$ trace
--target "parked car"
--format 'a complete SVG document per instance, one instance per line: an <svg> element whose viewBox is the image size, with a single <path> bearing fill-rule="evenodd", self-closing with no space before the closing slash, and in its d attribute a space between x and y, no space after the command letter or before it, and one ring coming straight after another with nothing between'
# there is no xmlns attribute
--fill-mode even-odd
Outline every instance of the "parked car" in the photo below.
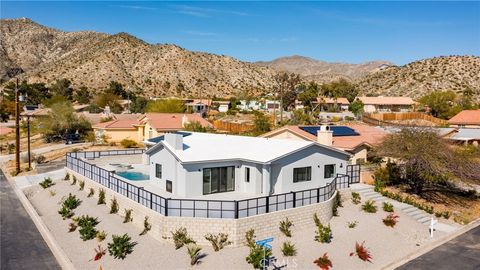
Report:
<svg viewBox="0 0 480 270"><path fill-rule="evenodd" d="M63 138L63 139L65 142L65 144L69 144L78 143L82 142L80 134L76 133L69 133L71 134L66 134Z"/></svg>

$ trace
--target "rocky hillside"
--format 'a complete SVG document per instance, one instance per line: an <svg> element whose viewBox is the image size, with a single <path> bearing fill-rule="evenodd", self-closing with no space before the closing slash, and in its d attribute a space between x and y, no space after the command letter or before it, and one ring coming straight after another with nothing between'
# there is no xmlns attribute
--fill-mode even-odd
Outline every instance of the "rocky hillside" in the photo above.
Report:
<svg viewBox="0 0 480 270"><path fill-rule="evenodd" d="M401 67L390 67L382 71L371 74L367 76L358 82L359 89L364 93L370 93L386 95L394 95L409 96L413 98L417 98L436 90L452 90L457 92L461 92L468 88L472 89L475 93L475 97L480 101L480 57L476 56L451 56L447 57L436 57L413 62Z"/></svg>
<svg viewBox="0 0 480 270"><path fill-rule="evenodd" d="M306 80L313 80L321 83L328 82L342 78L346 79L350 81L355 81L379 70L382 65L386 65L390 66L394 64L384 61L373 61L360 64L338 63L332 63L301 56L290 56L288 57L283 57L267 62L256 62L258 65L272 68L278 71L284 71L298 73Z"/></svg>
<svg viewBox="0 0 480 270"><path fill-rule="evenodd" d="M60 78L70 79L75 86L84 85L97 90L106 87L109 81L116 80L129 87L143 89L146 95L179 95L226 96L233 95L242 90L246 90L256 93L272 87L275 70L239 61L230 57L198 52L192 52L173 45L164 44L152 45L125 33L110 35L93 32L64 32L40 25L28 19L7 19L0 22L0 40L1 44L0 59L0 78L9 79L8 71L14 68L21 68L24 72L21 76L27 78L29 82L50 82Z"/></svg>

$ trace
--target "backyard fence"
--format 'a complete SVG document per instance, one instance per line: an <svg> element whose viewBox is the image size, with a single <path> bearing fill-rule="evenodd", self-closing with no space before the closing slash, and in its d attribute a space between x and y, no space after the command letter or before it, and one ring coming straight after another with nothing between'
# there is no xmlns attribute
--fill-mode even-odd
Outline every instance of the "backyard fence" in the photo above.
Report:
<svg viewBox="0 0 480 270"><path fill-rule="evenodd" d="M91 160L104 156L127 155L141 154L144 153L144 149L135 149L131 150L96 151L88 152L71 152L66 154L66 167L132 200L165 216L197 217L210 218L229 218L236 219L314 204L329 200L335 193L337 189L348 188L351 183L353 178L348 175L341 174L337 174L334 180L325 186L307 190L285 193L234 201L218 200L180 199L165 198L149 191L120 179L116 177L114 173L87 162L87 160ZM358 180L360 173L360 169L359 165L348 165L351 166L358 166ZM355 171L356 167L352 167L351 171Z"/></svg>

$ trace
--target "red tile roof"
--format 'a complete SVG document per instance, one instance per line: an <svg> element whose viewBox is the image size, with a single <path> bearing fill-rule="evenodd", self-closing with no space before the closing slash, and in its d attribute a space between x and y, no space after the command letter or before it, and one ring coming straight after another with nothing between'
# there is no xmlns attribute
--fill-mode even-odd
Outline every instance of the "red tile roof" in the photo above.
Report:
<svg viewBox="0 0 480 270"><path fill-rule="evenodd" d="M364 104L379 105L411 105L415 104L415 100L414 102L410 97L386 97L382 96L374 97L368 97L364 96L366 97L358 97L358 99L362 101Z"/></svg>
<svg viewBox="0 0 480 270"><path fill-rule="evenodd" d="M346 105L350 104L350 103L347 98L341 97L337 98L337 99L325 97L318 97L317 99L317 103L334 104L342 104Z"/></svg>
<svg viewBox="0 0 480 270"><path fill-rule="evenodd" d="M137 129L133 126L139 124L139 121L136 119L122 119L120 120L114 120L97 124L93 126L93 128L102 129L130 129L134 130Z"/></svg>
<svg viewBox="0 0 480 270"><path fill-rule="evenodd" d="M0 127L0 135L5 135L10 133L14 131L15 129L7 127L1 126Z"/></svg>
<svg viewBox="0 0 480 270"><path fill-rule="evenodd" d="M213 127L213 125L198 114L171 113L147 113L144 117L140 119L141 123L148 122L150 125L158 130L179 130L183 129L183 119L184 115L187 118L188 122L198 122L204 127Z"/></svg>
<svg viewBox="0 0 480 270"><path fill-rule="evenodd" d="M480 125L480 110L463 110L449 120L448 121L449 124L466 125Z"/></svg>

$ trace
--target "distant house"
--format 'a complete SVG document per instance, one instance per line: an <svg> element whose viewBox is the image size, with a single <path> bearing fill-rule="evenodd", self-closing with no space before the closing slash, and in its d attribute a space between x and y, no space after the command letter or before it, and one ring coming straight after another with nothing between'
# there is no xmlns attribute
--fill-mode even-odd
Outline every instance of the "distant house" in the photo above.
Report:
<svg viewBox="0 0 480 270"><path fill-rule="evenodd" d="M465 144L471 144L476 146L480 146L480 128L459 128L459 129L447 138L448 139L455 142L459 142Z"/></svg>
<svg viewBox="0 0 480 270"><path fill-rule="evenodd" d="M456 115L450 119L449 118L448 122L451 126L464 127L480 128L480 110L463 110Z"/></svg>
<svg viewBox="0 0 480 270"><path fill-rule="evenodd" d="M216 101L214 102L218 104L218 111L222 113L223 113L227 112L230 108L230 101Z"/></svg>
<svg viewBox="0 0 480 270"><path fill-rule="evenodd" d="M410 97L386 97L382 96L374 97L369 97L363 96L365 97L357 97L357 100L361 100L364 105L364 112L368 113L383 112L408 112L413 111L415 103Z"/></svg>
<svg viewBox="0 0 480 270"><path fill-rule="evenodd" d="M214 127L208 121L204 119L198 114L166 113L147 113L147 114L127 119L115 119L111 121L96 124L93 127L97 139L106 137L108 141L117 142L127 138L139 142L171 132L175 132L183 129L187 123L198 122L204 127Z"/></svg>
<svg viewBox="0 0 480 270"><path fill-rule="evenodd" d="M275 110L279 110L280 108L280 101L274 100L265 100L265 110L269 112L273 112Z"/></svg>
<svg viewBox="0 0 480 270"><path fill-rule="evenodd" d="M193 113L198 113L202 115L202 116L206 114L210 108L212 104L212 100L210 99L196 99L192 100L186 100L185 106L187 107L187 111Z"/></svg>
<svg viewBox="0 0 480 270"><path fill-rule="evenodd" d="M319 97L312 103L314 106L319 105L323 112L324 111L348 111L348 110L350 103L347 98L342 97L336 98L323 97Z"/></svg>
<svg viewBox="0 0 480 270"><path fill-rule="evenodd" d="M370 126L362 124L354 124L356 125L340 126L295 126L291 125L282 127L262 135L260 137L268 138L300 140L314 141L324 145L330 146L340 150L344 150L352 154L352 164L357 164L365 162L367 159L368 150L373 146L381 142L387 133L380 128Z"/></svg>
<svg viewBox="0 0 480 270"><path fill-rule="evenodd" d="M269 195L322 187L331 182L339 174L346 174L347 162L350 157L349 153L311 141L301 141L268 139L264 138L190 132L164 134L157 144L146 151L145 161L149 163L150 175L150 182L166 193L170 193L174 196L201 198L210 195L227 192L229 198L239 198L258 195Z"/></svg>
<svg viewBox="0 0 480 270"><path fill-rule="evenodd" d="M240 104L237 105L237 108L241 110L250 111L255 110L259 110L262 108L262 104L258 101L254 100L240 100Z"/></svg>

